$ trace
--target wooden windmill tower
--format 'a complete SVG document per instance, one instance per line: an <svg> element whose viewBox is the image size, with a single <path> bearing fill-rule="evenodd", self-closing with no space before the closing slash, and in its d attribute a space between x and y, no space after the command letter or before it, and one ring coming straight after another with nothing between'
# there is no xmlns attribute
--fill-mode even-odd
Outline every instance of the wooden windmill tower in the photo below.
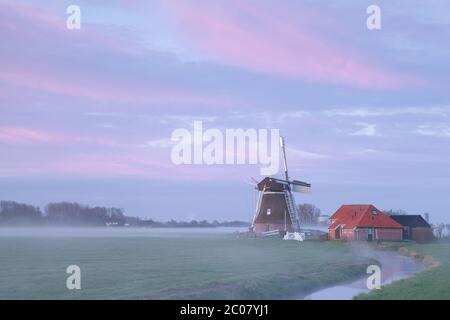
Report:
<svg viewBox="0 0 450 320"><path fill-rule="evenodd" d="M279 179L271 177L266 177L257 184L255 188L259 191L259 195L252 223L253 231L257 233L282 231L289 232L295 232L300 230L300 224L298 211L292 192L298 192L307 193L310 191L311 185L308 183L296 180L290 180L288 172L284 139L280 136L280 144L283 154L285 173L285 179Z"/></svg>

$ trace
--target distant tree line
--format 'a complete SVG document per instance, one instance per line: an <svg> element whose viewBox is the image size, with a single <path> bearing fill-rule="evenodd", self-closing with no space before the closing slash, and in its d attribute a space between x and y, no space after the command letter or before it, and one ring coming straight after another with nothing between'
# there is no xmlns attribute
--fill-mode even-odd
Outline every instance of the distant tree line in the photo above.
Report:
<svg viewBox="0 0 450 320"><path fill-rule="evenodd" d="M229 221L219 222L217 221L209 222L205 220L199 221L194 220L187 222L171 220L166 222L160 222L149 219L142 219L138 217L126 216L122 208L94 207L73 202L66 202L50 203L45 206L43 213L39 207L12 201L0 201L0 226L66 226L81 227L88 226L92 227L113 226L152 227L248 227L250 223L239 221Z"/></svg>
<svg viewBox="0 0 450 320"><path fill-rule="evenodd" d="M19 203L12 201L0 201L0 223L5 224L37 224L41 222L42 218L42 214L41 210L37 207L31 205Z"/></svg>
<svg viewBox="0 0 450 320"><path fill-rule="evenodd" d="M400 209L391 209L387 210L383 210L383 214L384 213L390 216L391 215L408 215L408 212L406 210Z"/></svg>
<svg viewBox="0 0 450 320"><path fill-rule="evenodd" d="M92 207L76 203L68 202L50 203L46 205L43 212L38 207L13 201L0 201L0 225L39 225L62 226L104 226L108 224L117 224L124 225L126 220L123 209L116 208L96 207Z"/></svg>
<svg viewBox="0 0 450 320"><path fill-rule="evenodd" d="M146 220L140 220L139 218L138 225L140 226L147 227L170 228L198 228L231 227L249 227L251 223L247 222L241 221L236 220L219 222L216 220L209 222L205 220L197 221L198 220L184 221L180 221L170 220L166 222L153 221L152 219Z"/></svg>

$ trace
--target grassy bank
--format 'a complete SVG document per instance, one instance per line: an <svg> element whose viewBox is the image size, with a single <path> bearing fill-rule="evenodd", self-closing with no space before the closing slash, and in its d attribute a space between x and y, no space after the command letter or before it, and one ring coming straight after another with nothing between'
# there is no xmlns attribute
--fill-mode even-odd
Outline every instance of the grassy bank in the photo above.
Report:
<svg viewBox="0 0 450 320"><path fill-rule="evenodd" d="M231 235L209 235L203 234L198 236L177 234L167 235L135 235L131 232L127 235L104 235L100 237L81 236L77 237L9 237L0 237L0 299L26 298L31 299L146 299L203 298L241 299L284 298L309 293L315 289L351 279L364 274L367 265L373 262L348 245L332 242L299 242L265 239L237 239ZM81 267L81 290L70 291L66 289L66 267L72 263Z"/></svg>
<svg viewBox="0 0 450 320"><path fill-rule="evenodd" d="M374 290L367 294L358 295L357 299L383 299L392 300L415 299L450 299L450 243L444 243L420 244L408 243L400 244L388 244L389 249L396 249L403 253L423 261L428 268L424 271L419 273L408 279L397 281L384 287L380 290Z"/></svg>

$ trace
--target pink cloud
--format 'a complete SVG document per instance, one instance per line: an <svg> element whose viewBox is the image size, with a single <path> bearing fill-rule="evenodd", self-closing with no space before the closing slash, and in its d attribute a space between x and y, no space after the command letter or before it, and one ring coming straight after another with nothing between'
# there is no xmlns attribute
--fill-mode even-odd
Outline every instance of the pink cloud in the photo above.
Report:
<svg viewBox="0 0 450 320"><path fill-rule="evenodd" d="M9 2L1 5L0 34L8 43L10 49L0 53L0 81L16 86L54 94L103 102L126 103L155 103L190 104L223 107L231 105L230 99L222 95L209 94L169 83L162 83L157 79L148 79L150 75L138 72L130 74L128 69L127 75L120 73L121 68L114 64L126 62L150 53L134 39L129 39L119 32L111 32L96 25L83 24L82 29L78 31L70 31L66 29L65 12L60 16L45 8ZM96 58L101 62L88 58L94 55L104 55ZM35 54L14 54L14 52L31 52Z"/></svg>
<svg viewBox="0 0 450 320"><path fill-rule="evenodd" d="M242 180L243 176L257 175L259 171L259 166L239 165L223 165L219 166L197 165L176 165L172 163L170 156L170 149L149 150L143 149L136 145L95 136L88 138L84 136L79 137L63 132L58 133L19 127L0 127L0 143L13 144L16 148L11 148L6 157L0 157L0 176L27 176L102 177L131 177L192 181ZM39 147L40 152L36 152L36 148L29 148L32 146ZM90 151L85 147L89 145L93 147Z"/></svg>
<svg viewBox="0 0 450 320"><path fill-rule="evenodd" d="M136 165L136 161L135 157L116 155L109 156L97 154L83 154L70 157L70 159L64 159L64 161L55 161L50 168L40 168L40 172L49 170L47 173L69 175L78 174L94 176L151 176L158 173L162 169L158 169L162 164L154 160L144 159L140 159L141 163L145 161L146 166Z"/></svg>
<svg viewBox="0 0 450 320"><path fill-rule="evenodd" d="M178 180L213 180L219 178L229 178L235 168L229 166L222 168L206 166L174 165L170 158L170 149L150 150L140 148L137 144L120 138L116 139L93 134L85 134L66 131L54 131L31 128L10 126L0 126L0 144L5 144L9 146L13 146L5 157L0 157L0 176L68 176L110 177L129 176L147 178L160 178ZM89 146L93 147L89 152Z"/></svg>
<svg viewBox="0 0 450 320"><path fill-rule="evenodd" d="M22 127L6 126L0 126L0 144L5 144L11 147L5 156L0 158L0 176L42 175L59 175L70 176L74 175L95 176L158 176L164 169L170 171L171 167L170 158L166 160L158 160L157 154L147 154L130 142L89 134L42 130ZM91 151L86 147L93 146ZM38 153L34 147L38 147Z"/></svg>
<svg viewBox="0 0 450 320"><path fill-rule="evenodd" d="M33 156L33 161L28 161L22 157L10 160L1 159L0 176L60 176L69 177L73 176L82 177L133 177L171 180L198 181L237 180L241 180L244 172L249 169L242 166L225 166L187 165L175 165L171 163L170 158L162 155L140 153L130 150L117 149L107 153L78 153L74 151L60 155L51 152L51 156L40 154Z"/></svg>
<svg viewBox="0 0 450 320"><path fill-rule="evenodd" d="M48 68L41 70L17 67L4 66L0 72L0 80L16 86L43 91L49 93L98 101L126 103L179 103L184 104L188 103L224 107L232 103L225 97L194 93L186 90L161 87L156 84L149 84L127 81L118 81L110 79L102 80L107 77L100 75L85 75L73 74L71 75Z"/></svg>
<svg viewBox="0 0 450 320"><path fill-rule="evenodd" d="M215 181L219 180L224 181L247 181L242 177L258 176L259 172L259 166L247 166L227 165L218 166L198 165L173 165L169 157L131 153L126 155L116 155L85 154L69 157L71 158L50 161L49 165L44 165L28 173L39 175L62 175L66 176L77 175L94 177L132 177L161 179L171 181Z"/></svg>
<svg viewBox="0 0 450 320"><path fill-rule="evenodd" d="M82 28L79 32L73 32L68 30L66 24L66 13L63 5L60 12L56 12L42 6L19 3L16 1L7 1L4 3L0 4L0 8L5 15L0 21L0 25L6 32L13 32L16 38L30 40L38 39L38 41L47 40L40 35L39 31L44 33L52 38L57 37L63 37L73 42L78 42L91 45L97 47L125 53L139 55L144 53L144 49L136 43L131 41L121 34L109 34L101 30L100 26L87 23L83 23ZM59 46L63 44L60 40Z"/></svg>
<svg viewBox="0 0 450 320"><path fill-rule="evenodd" d="M38 146L46 145L58 148L62 146L66 147L83 146L109 147L112 148L121 148L130 146L130 143L121 139L116 139L96 134L89 133L54 130L45 130L25 127L11 126L0 126L0 143L12 145L23 146L40 145Z"/></svg>
<svg viewBox="0 0 450 320"><path fill-rule="evenodd" d="M363 54L351 49L324 39L318 32L310 30L306 24L300 21L327 21L325 25L329 27L329 32L333 32L331 23L327 16L310 10L307 16L303 10L299 10L299 16L284 12L276 8L268 8L261 2L239 1L227 1L225 5L210 1L179 1L167 0L166 2L178 19L181 27L199 46L214 58L225 64L244 68L258 73L330 83L372 88L396 88L420 82L410 77L381 67L372 61L368 61L362 58Z"/></svg>
<svg viewBox="0 0 450 320"><path fill-rule="evenodd" d="M43 143L54 142L59 140L58 136L45 131L36 130L28 128L21 127L5 126L0 126L0 143L13 144L38 144Z"/></svg>

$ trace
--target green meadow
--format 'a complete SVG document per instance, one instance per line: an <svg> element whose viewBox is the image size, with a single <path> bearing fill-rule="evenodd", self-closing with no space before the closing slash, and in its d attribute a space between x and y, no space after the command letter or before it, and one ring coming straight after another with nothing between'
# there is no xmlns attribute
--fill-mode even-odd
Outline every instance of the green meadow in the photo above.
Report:
<svg viewBox="0 0 450 320"><path fill-rule="evenodd" d="M186 233L182 230L136 230L110 231L91 229L87 231L59 231L55 235L51 229L33 236L24 231L18 235L0 230L0 299L262 299L299 298L317 289L359 277L365 274L366 267L373 262L372 258L346 244L335 242L308 242L284 241L280 239L239 239L229 233L211 231L191 232ZM66 285L66 268L70 265L78 265L81 269L81 290L67 290Z"/></svg>

